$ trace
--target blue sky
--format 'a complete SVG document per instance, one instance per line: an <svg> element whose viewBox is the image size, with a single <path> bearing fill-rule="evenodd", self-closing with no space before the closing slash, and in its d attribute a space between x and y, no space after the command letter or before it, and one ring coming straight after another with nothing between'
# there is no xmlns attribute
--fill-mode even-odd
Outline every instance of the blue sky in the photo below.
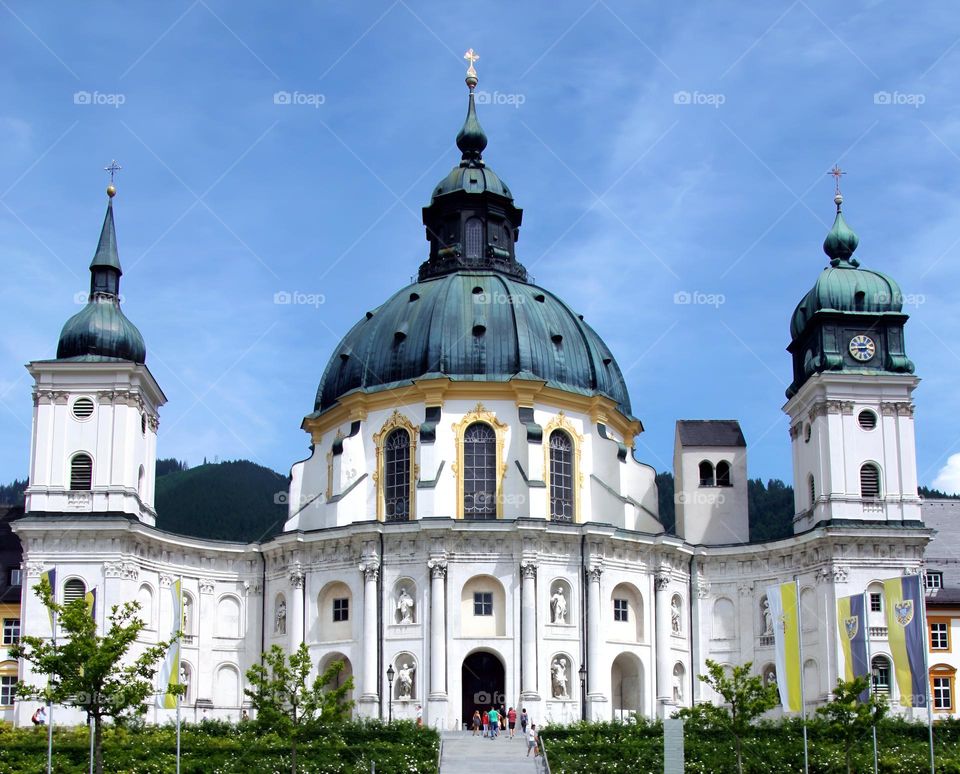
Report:
<svg viewBox="0 0 960 774"><path fill-rule="evenodd" d="M916 394L920 482L960 487L960 436L957 280L960 254L960 13L954 3L815 2L642 4L615 1L546 3L338 2L258 5L209 0L155 4L46 5L2 0L0 32L0 228L5 284L0 365L0 480L26 475L32 405L25 362L53 356L60 327L77 308L104 212L105 165L114 157L122 164L116 208L126 312L146 336L149 365L170 399L162 414L159 453L198 463L204 458L249 458L284 472L306 454L308 439L298 427L336 342L360 316L407 283L428 251L419 214L433 186L459 159L453 142L466 106L463 52L471 46L480 54L480 118L490 140L484 159L508 182L525 214L518 253L537 281L565 298L609 342L628 380L635 412L646 426L637 455L661 470L671 465L674 421L681 418L738 418L748 439L751 476L790 478L790 458L783 392L791 377L786 347L790 313L826 263L820 246L833 217L831 166L841 163L847 220L860 236L860 262L897 277L908 297L907 348L923 381ZM311 295L316 303L275 304L275 292ZM293 93L290 104L277 104L276 92ZM684 291L702 303L675 303Z"/></svg>

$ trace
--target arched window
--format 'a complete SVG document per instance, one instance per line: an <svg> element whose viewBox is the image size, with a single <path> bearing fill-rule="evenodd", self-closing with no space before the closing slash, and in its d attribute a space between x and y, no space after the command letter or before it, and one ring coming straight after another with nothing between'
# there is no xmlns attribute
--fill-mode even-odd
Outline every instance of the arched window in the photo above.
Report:
<svg viewBox="0 0 960 774"><path fill-rule="evenodd" d="M83 599L86 594L86 588L84 582L79 579L74 578L67 581L64 586L63 595L63 604L65 605L78 599Z"/></svg>
<svg viewBox="0 0 960 774"><path fill-rule="evenodd" d="M699 463L700 487L713 486L714 484L714 469L712 463L705 460Z"/></svg>
<svg viewBox="0 0 960 774"><path fill-rule="evenodd" d="M716 485L719 486L727 487L731 486L730 465L727 461L719 461L716 466Z"/></svg>
<svg viewBox="0 0 960 774"><path fill-rule="evenodd" d="M410 517L411 448L409 431L398 427L389 433L386 440L384 451L384 492L385 518L389 521L403 521Z"/></svg>
<svg viewBox="0 0 960 774"><path fill-rule="evenodd" d="M70 489L74 491L89 491L92 486L92 458L87 454L81 453L74 456L71 461L70 478Z"/></svg>
<svg viewBox="0 0 960 774"><path fill-rule="evenodd" d="M874 694L890 695L890 681L891 673L889 660L883 655L873 657L871 665L873 690Z"/></svg>
<svg viewBox="0 0 960 774"><path fill-rule="evenodd" d="M471 218L466 221L465 227L466 259L474 261L478 261L482 257L483 229L482 221L478 218Z"/></svg>
<svg viewBox="0 0 960 774"><path fill-rule="evenodd" d="M881 495L881 491L880 472L878 466L872 463L866 463L861 467L860 474L861 496L865 499L878 499Z"/></svg>
<svg viewBox="0 0 960 774"><path fill-rule="evenodd" d="M485 423L475 422L466 429L463 442L464 462L463 478L464 506L464 517L470 519L495 519L497 511L496 504L497 457L496 448L496 436L492 427Z"/></svg>
<svg viewBox="0 0 960 774"><path fill-rule="evenodd" d="M565 432L561 430L555 430L550 434L549 445L549 453L550 515L552 520L563 521L574 521L574 489L573 444L571 437Z"/></svg>
<svg viewBox="0 0 960 774"><path fill-rule="evenodd" d="M808 477L808 486L811 508L815 506L816 500L816 494L815 481L814 477L811 473Z"/></svg>

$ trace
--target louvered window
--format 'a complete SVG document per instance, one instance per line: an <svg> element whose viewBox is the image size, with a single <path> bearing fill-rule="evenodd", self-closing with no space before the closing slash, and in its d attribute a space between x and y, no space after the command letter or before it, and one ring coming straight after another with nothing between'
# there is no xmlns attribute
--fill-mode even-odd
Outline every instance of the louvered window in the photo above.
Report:
<svg viewBox="0 0 960 774"><path fill-rule="evenodd" d="M480 219L476 218L471 218L466 223L465 227L466 259L473 261L478 261L482 257L483 229L483 225Z"/></svg>
<svg viewBox="0 0 960 774"><path fill-rule="evenodd" d="M65 605L78 599L83 599L86 593L85 585L82 580L76 579L70 579L64 584L63 599Z"/></svg>
<svg viewBox="0 0 960 774"><path fill-rule="evenodd" d="M880 497L880 475L878 467L871 462L862 466L860 473L861 492L861 496L866 499L875 499Z"/></svg>
<svg viewBox="0 0 960 774"><path fill-rule="evenodd" d="M92 484L92 468L93 464L90 456L86 454L76 454L71 461L70 489L76 491L90 491Z"/></svg>

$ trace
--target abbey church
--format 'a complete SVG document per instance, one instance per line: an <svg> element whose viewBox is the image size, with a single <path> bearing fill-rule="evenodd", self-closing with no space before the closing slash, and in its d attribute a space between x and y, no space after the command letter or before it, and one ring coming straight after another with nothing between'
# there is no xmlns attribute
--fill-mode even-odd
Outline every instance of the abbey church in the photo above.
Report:
<svg viewBox="0 0 960 774"><path fill-rule="evenodd" d="M655 469L637 459L633 440L643 431L615 357L599 333L551 290L532 284L517 252L524 211L484 157L487 141L475 109L476 73L470 65L467 118L456 139L462 157L433 190L422 217L429 248L414 282L379 304L358 286L357 321L331 353L315 397L304 396L303 413L289 416L310 436L310 457L292 464L288 516L282 533L263 543L210 541L168 533L155 527L155 466L165 395L149 369L149 344L121 309L113 186L91 268L89 303L62 326L56 358L28 364L35 386L26 516L13 524L24 548L25 588L54 568L59 602L98 588L98 619L114 604L138 599L150 642L167 639L174 624L172 585L181 578L184 592L182 667L185 716L238 719L245 704L245 672L274 644L291 651L306 642L317 670L342 659L352 680L356 715L413 718L421 705L425 724L446 729L460 727L481 705L523 706L538 723L664 715L713 697L698 679L708 658L729 666L749 662L766 681L775 681L774 637L766 587L799 579L804 687L810 708L825 700L838 678L836 598L873 589L885 578L920 572L930 531L923 526L917 481L912 394L919 381L906 353L901 290L891 277L858 264L856 234L846 225L837 194L835 221L823 244L827 266L816 276L818 245L810 245L811 285L782 329L794 372L785 403L793 461L794 535L774 542L749 542L747 441L735 420L675 422L676 529L667 533L659 517ZM24 593L23 634L50 636L50 619L36 596ZM870 609L873 656L890 659L884 611ZM174 712L150 706L147 720L164 723ZM34 707L20 702L15 721L27 725ZM22 679L36 680L24 662Z"/></svg>

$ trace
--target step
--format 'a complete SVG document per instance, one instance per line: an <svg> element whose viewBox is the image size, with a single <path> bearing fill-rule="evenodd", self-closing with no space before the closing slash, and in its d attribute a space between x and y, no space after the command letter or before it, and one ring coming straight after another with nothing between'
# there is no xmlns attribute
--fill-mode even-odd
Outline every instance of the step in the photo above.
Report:
<svg viewBox="0 0 960 774"><path fill-rule="evenodd" d="M537 762L532 754L526 758L527 745L518 728L516 737L510 739L506 735L492 739L472 735L472 732L444 732L440 774L533 774L538 771Z"/></svg>

